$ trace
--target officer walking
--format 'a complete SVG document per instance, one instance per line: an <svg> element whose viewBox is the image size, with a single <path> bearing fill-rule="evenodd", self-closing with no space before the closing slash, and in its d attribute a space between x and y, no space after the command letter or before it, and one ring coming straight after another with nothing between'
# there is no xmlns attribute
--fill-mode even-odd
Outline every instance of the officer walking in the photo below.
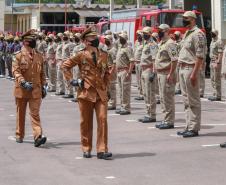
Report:
<svg viewBox="0 0 226 185"><path fill-rule="evenodd" d="M97 32L94 31L92 26L82 33L81 37L84 41L86 47L81 49L76 55L65 61L62 65L62 69L64 73L65 79L69 82L74 86L79 86L78 93L78 101L80 110L81 118L81 139L83 154L83 158L91 158L92 144L93 122L93 113L95 109L97 121L98 126L97 127L97 158L106 160L112 157L112 153L108 153L108 143L107 108L107 103L108 99L107 94L107 86L109 82L109 74L107 62L107 53L103 51L98 49L99 44L99 40L97 36ZM72 68L78 64L81 75L81 79L77 80L73 80Z"/></svg>
<svg viewBox="0 0 226 185"><path fill-rule="evenodd" d="M152 31L151 27L144 27L142 31L143 35L144 41L141 57L141 61L140 65L142 73L141 76L141 83L144 95L144 98L146 106L146 115L142 118L137 120L140 122L145 123L156 122L156 82L157 78L154 69L155 58L157 53L158 47L157 43L152 39L151 38Z"/></svg>
<svg viewBox="0 0 226 185"><path fill-rule="evenodd" d="M35 50L36 44L36 36L32 29L22 36L23 41L23 45L22 49L15 54L13 61L13 74L15 78L15 85L14 94L16 98L17 115L16 124L16 142L21 143L23 142L25 126L26 108L27 104L29 104L30 114L32 124L34 139L34 146L38 147L46 142L47 138L42 136L42 130L39 113L41 104L41 99L46 96L46 92L45 88L46 82L44 70L43 65L43 59L42 55Z"/></svg>
<svg viewBox="0 0 226 185"><path fill-rule="evenodd" d="M155 62L155 66L157 73L158 80L159 84L160 96L161 103L164 115L164 120L160 123L162 124L156 124L156 127L160 129L169 129L174 128L175 114L175 101L174 97L175 93L176 75L176 70L178 57L177 46L175 42L171 39L169 33L170 29L169 25L165 24L161 24L159 27L159 37L161 41L159 44L159 47Z"/></svg>
<svg viewBox="0 0 226 185"><path fill-rule="evenodd" d="M203 32L197 27L196 22L196 14L192 11L186 11L183 15L183 22L184 26L188 28L188 30L184 35L182 48L180 52L178 61L180 65L179 75L181 88L184 99L186 119L186 123L187 125L184 131L176 133L179 135L186 137L193 137L197 136L200 129L201 121L201 104L199 90L199 82L200 78L199 76L200 68L203 62L205 55L205 37Z"/></svg>
<svg viewBox="0 0 226 185"><path fill-rule="evenodd" d="M120 102L121 106L120 109L116 110L116 113L122 115L127 115L131 113L130 109L131 109L130 105L131 87L131 76L134 64L133 61L133 57L132 50L129 46L128 48L128 38L127 34L123 33L119 35L120 46L117 52L116 59L117 80L118 81L119 89Z"/></svg>
<svg viewBox="0 0 226 185"><path fill-rule="evenodd" d="M6 39L7 42L6 47L6 51L5 49L6 54L5 56L5 60L7 67L8 71L8 75L7 79L11 79L9 80L13 79L12 70L12 56L14 51L14 47L13 40L14 39L13 35L8 35Z"/></svg>
<svg viewBox="0 0 226 185"><path fill-rule="evenodd" d="M213 96L208 98L211 101L221 101L221 75L222 59L224 46L222 41L218 36L218 32L217 30L213 30L211 33L212 40L210 46L210 54L209 54L211 61L210 66L210 70L211 80L212 86L214 90Z"/></svg>

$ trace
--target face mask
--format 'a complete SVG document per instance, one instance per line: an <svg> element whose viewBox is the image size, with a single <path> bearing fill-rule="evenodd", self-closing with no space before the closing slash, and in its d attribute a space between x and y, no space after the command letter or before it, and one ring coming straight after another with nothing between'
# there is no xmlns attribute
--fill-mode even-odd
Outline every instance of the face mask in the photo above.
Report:
<svg viewBox="0 0 226 185"><path fill-rule="evenodd" d="M216 34L215 33L211 33L211 37L214 38L216 38Z"/></svg>
<svg viewBox="0 0 226 185"><path fill-rule="evenodd" d="M52 38L51 40L49 37L48 42L52 42Z"/></svg>
<svg viewBox="0 0 226 185"><path fill-rule="evenodd" d="M160 31L159 30L158 35L159 39L161 40L164 36L165 35L164 32Z"/></svg>
<svg viewBox="0 0 226 185"><path fill-rule="evenodd" d="M125 45L126 44L126 40L122 38L120 38L120 43L121 45Z"/></svg>
<svg viewBox="0 0 226 185"><path fill-rule="evenodd" d="M186 26L190 25L190 21L188 20L183 19L183 23L184 27L188 27Z"/></svg>
<svg viewBox="0 0 226 185"><path fill-rule="evenodd" d="M156 37L152 37L152 39L156 42L157 42L157 38Z"/></svg>
<svg viewBox="0 0 226 185"><path fill-rule="evenodd" d="M150 40L150 35L144 34L143 36L144 40Z"/></svg>
<svg viewBox="0 0 226 185"><path fill-rule="evenodd" d="M117 35L114 35L114 39L117 40L118 39Z"/></svg>
<svg viewBox="0 0 226 185"><path fill-rule="evenodd" d="M90 45L97 48L99 45L99 39L97 38L95 39L89 42L92 44Z"/></svg>
<svg viewBox="0 0 226 185"><path fill-rule="evenodd" d="M143 40L141 35L140 36L139 34L137 38L140 43L142 40Z"/></svg>
<svg viewBox="0 0 226 185"><path fill-rule="evenodd" d="M79 38L75 38L75 42L78 43L80 42L80 39Z"/></svg>
<svg viewBox="0 0 226 185"><path fill-rule="evenodd" d="M30 43L27 45L33 49L36 47L36 40L32 40L28 42Z"/></svg>
<svg viewBox="0 0 226 185"><path fill-rule="evenodd" d="M175 34L175 39L176 41L180 39L180 36L176 35Z"/></svg>
<svg viewBox="0 0 226 185"><path fill-rule="evenodd" d="M65 41L68 41L68 37L63 37L64 42Z"/></svg>
<svg viewBox="0 0 226 185"><path fill-rule="evenodd" d="M105 40L105 44L108 46L112 45L111 44L109 40Z"/></svg>

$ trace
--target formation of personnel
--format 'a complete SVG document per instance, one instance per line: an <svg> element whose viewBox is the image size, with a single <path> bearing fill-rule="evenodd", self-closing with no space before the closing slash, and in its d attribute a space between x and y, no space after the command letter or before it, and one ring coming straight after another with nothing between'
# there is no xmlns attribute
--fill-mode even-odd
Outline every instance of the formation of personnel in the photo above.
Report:
<svg viewBox="0 0 226 185"><path fill-rule="evenodd" d="M68 31L62 33L45 35L41 32L30 31L19 37L8 36L7 39L0 35L0 77L5 77L7 65L9 79L15 80L15 92L17 112L16 142L23 143L26 106L29 102L30 112L34 136L35 146L37 147L45 143L47 139L42 133L39 112L42 98L46 96L47 92L54 92L58 96L71 99L79 104L81 119L81 141L84 158L91 158L92 149L93 113L95 109L98 127L97 134L97 158L102 159L108 159L112 157L112 153L108 152L108 141L107 110L115 110L116 114L125 115L131 114L131 92L132 72L135 67L138 92L137 101L144 101L146 110L143 117L137 120L142 123L156 122L156 107L159 102L164 116L162 121L156 124L157 129L173 129L175 121L175 94L182 94L184 98L186 125L185 130L176 133L185 138L199 136L201 121L201 104L200 97L204 97L205 83L205 63L207 52L207 43L205 35L196 25L196 14L192 11L186 11L183 16L183 25L189 29L183 36L178 30L171 36L169 24L161 24L158 29L158 33L153 31L150 26L137 31L137 39L133 48L126 31L118 33L112 33L109 29L104 34L104 43L100 43L97 32L91 27L83 32L74 34ZM214 91L213 95L208 99L212 101L221 101L221 75L226 76L226 51L221 40L218 36L217 30L213 30L210 48L211 68L211 80ZM119 93L119 102L117 102L117 93Z"/></svg>

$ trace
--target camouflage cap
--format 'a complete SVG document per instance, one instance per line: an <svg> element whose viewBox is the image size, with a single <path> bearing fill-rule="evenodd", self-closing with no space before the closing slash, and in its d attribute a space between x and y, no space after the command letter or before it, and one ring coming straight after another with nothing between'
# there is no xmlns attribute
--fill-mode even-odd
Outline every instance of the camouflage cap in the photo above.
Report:
<svg viewBox="0 0 226 185"><path fill-rule="evenodd" d="M112 31L110 30L106 30L104 34L107 35L112 35Z"/></svg>
<svg viewBox="0 0 226 185"><path fill-rule="evenodd" d="M169 30L170 29L169 25L165 24L161 24L158 28L162 30Z"/></svg>
<svg viewBox="0 0 226 185"><path fill-rule="evenodd" d="M128 35L124 33L120 33L122 34L119 34L119 37L123 38L127 40L128 40Z"/></svg>
<svg viewBox="0 0 226 185"><path fill-rule="evenodd" d="M32 40L36 39L37 35L35 33L33 29L32 29L28 31L21 36L22 38L22 40Z"/></svg>
<svg viewBox="0 0 226 185"><path fill-rule="evenodd" d="M197 17L194 11L186 11L183 15L183 17L191 17L195 19L197 18Z"/></svg>
<svg viewBox="0 0 226 185"><path fill-rule="evenodd" d="M4 38L4 35L2 34L0 34L0 38Z"/></svg>
<svg viewBox="0 0 226 185"><path fill-rule="evenodd" d="M48 37L49 38L53 40L55 39L53 38L55 38L53 34L49 34Z"/></svg>
<svg viewBox="0 0 226 185"><path fill-rule="evenodd" d="M59 37L63 37L63 32L62 34L61 32L56 35Z"/></svg>
<svg viewBox="0 0 226 185"><path fill-rule="evenodd" d="M175 30L174 35L176 35L180 36L181 34L181 32L180 31L176 31Z"/></svg>
<svg viewBox="0 0 226 185"><path fill-rule="evenodd" d="M140 34L141 35L142 34L142 30L138 30L137 29L136 34Z"/></svg>
<svg viewBox="0 0 226 185"><path fill-rule="evenodd" d="M153 32L151 36L157 38L158 37L158 33L157 32Z"/></svg>
<svg viewBox="0 0 226 185"><path fill-rule="evenodd" d="M152 33L152 28L147 26L143 28L142 31L144 33Z"/></svg>
<svg viewBox="0 0 226 185"><path fill-rule="evenodd" d="M112 35L107 35L103 38L109 40L113 40L113 39Z"/></svg>
<svg viewBox="0 0 226 185"><path fill-rule="evenodd" d="M217 35L218 35L218 30L215 29L211 31L213 33Z"/></svg>
<svg viewBox="0 0 226 185"><path fill-rule="evenodd" d="M75 35L73 36L80 38L81 37L81 33L75 33Z"/></svg>
<svg viewBox="0 0 226 185"><path fill-rule="evenodd" d="M20 39L17 35L14 39L14 41L19 41Z"/></svg>

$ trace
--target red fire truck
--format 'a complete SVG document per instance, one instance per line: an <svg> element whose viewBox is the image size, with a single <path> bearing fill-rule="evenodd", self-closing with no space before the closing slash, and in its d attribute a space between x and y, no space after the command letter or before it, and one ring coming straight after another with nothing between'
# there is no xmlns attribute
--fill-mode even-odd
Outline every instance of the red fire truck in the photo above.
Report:
<svg viewBox="0 0 226 185"><path fill-rule="evenodd" d="M187 30L186 29L183 25L183 13L186 11L179 9L158 9L154 8L144 9L132 9L126 10L114 11L112 15L112 19L109 21L102 21L96 25L98 30L100 34L103 34L109 27L112 32L119 32L123 30L126 30L128 34L130 42L131 41L135 41L136 39L136 32L139 28L141 30L144 26L149 26L153 28L153 30L157 32L157 29L159 25L164 23L169 25L171 28L171 33L172 33L177 30L183 33ZM204 26L203 20L202 13L195 10L195 12L197 16L197 23L198 27L205 31Z"/></svg>

